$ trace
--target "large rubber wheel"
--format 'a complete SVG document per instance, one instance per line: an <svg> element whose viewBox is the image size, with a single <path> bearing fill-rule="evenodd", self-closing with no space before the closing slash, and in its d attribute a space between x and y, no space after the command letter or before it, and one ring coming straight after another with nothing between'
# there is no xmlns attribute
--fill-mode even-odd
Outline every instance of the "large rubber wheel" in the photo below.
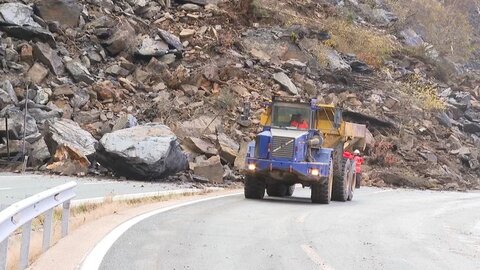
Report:
<svg viewBox="0 0 480 270"><path fill-rule="evenodd" d="M266 190L267 188L267 192L268 196L277 197L283 197L287 195L288 191L288 187L286 184L280 183L274 183L272 184L268 184Z"/></svg>
<svg viewBox="0 0 480 270"><path fill-rule="evenodd" d="M334 171L333 189L332 200L336 201L340 201L344 202L347 201L349 194L349 174L351 170L351 168L352 160L347 159L342 157L342 161L340 166L339 167L339 172L338 170L335 178L335 173Z"/></svg>
<svg viewBox="0 0 480 270"><path fill-rule="evenodd" d="M293 195L295 188L295 184L288 186L286 196L290 197L291 196Z"/></svg>
<svg viewBox="0 0 480 270"><path fill-rule="evenodd" d="M332 195L333 179L333 163L331 160L330 165L330 173L328 178L326 182L321 184L321 183L312 184L311 189L311 197L312 203L323 204L329 204L331 200Z"/></svg>
<svg viewBox="0 0 480 270"><path fill-rule="evenodd" d="M263 198L265 194L265 184L264 180L260 179L260 178L248 175L247 175L245 179L244 192L245 198L252 199L263 199Z"/></svg>
<svg viewBox="0 0 480 270"><path fill-rule="evenodd" d="M343 155L344 151L343 147L343 143L339 143L335 148L333 154L333 170L334 182L335 180L336 179L343 178L344 159Z"/></svg>

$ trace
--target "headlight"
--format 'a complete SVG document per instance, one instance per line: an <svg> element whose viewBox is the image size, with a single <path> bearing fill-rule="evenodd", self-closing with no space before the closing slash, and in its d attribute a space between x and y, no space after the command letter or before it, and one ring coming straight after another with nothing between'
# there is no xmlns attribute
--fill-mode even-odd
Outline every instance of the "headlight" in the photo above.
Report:
<svg viewBox="0 0 480 270"><path fill-rule="evenodd" d="M252 163L250 164L248 164L248 170L254 171L256 169L256 165Z"/></svg>
<svg viewBox="0 0 480 270"><path fill-rule="evenodd" d="M311 173L310 171L311 175L316 176L320 175L319 174L319 169L311 169Z"/></svg>

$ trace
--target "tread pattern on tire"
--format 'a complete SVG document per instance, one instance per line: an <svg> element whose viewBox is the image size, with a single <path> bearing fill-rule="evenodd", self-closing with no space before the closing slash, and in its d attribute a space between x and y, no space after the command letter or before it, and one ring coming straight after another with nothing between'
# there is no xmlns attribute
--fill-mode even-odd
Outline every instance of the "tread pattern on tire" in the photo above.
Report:
<svg viewBox="0 0 480 270"><path fill-rule="evenodd" d="M330 176L328 177L324 183L317 183L312 185L311 188L311 197L312 203L324 204L328 204L330 203L333 190L332 191L333 180L332 182L333 174L333 162L334 161L330 160Z"/></svg>
<svg viewBox="0 0 480 270"><path fill-rule="evenodd" d="M330 202L328 184L323 184L315 183L317 184L312 184L311 189L311 197L312 203L327 204L331 203Z"/></svg>
<svg viewBox="0 0 480 270"><path fill-rule="evenodd" d="M245 179L244 192L245 198L252 199L263 199L263 198L265 194L265 182L253 176L249 175L247 175Z"/></svg>
<svg viewBox="0 0 480 270"><path fill-rule="evenodd" d="M350 160L347 159L342 157L342 159L338 167L338 170L336 174L334 173L333 189L332 194L332 200L345 202L348 198L348 186L347 188L348 183L345 180L345 168L349 166L350 164L349 165Z"/></svg>

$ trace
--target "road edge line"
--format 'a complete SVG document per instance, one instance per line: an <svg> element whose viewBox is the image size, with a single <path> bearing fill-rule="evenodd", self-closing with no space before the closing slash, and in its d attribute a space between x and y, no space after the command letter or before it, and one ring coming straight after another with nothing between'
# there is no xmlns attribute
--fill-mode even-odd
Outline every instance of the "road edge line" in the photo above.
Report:
<svg viewBox="0 0 480 270"><path fill-rule="evenodd" d="M98 270L105 256L110 249L117 240L127 231L132 227L138 223L152 216L169 211L175 209L211 200L234 196L242 194L243 193L239 192L238 193L219 195L212 197L191 201L155 210L142 214L131 219L121 224L108 233L101 241L97 243L94 247L82 261L80 265L79 270Z"/></svg>

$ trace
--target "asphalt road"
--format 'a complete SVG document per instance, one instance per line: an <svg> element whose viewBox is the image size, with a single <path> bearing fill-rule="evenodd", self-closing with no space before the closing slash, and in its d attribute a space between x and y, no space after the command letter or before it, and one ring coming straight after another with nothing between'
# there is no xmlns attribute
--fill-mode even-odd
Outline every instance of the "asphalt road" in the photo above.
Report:
<svg viewBox="0 0 480 270"><path fill-rule="evenodd" d="M103 259L100 269L108 270L137 269L147 270L152 269L301 269L451 269L480 270L480 193L441 192L363 188L357 191L353 202L344 203L333 202L329 205L314 205L309 202L310 189L297 188L293 198L287 199L266 198L262 201L246 200L240 195L198 203L155 215L136 224L116 241Z"/></svg>
<svg viewBox="0 0 480 270"><path fill-rule="evenodd" d="M76 189L76 200L98 198L103 198L108 196L117 195L146 193L153 192L176 189L189 188L191 185L182 185L175 183L141 182L135 181L122 181L107 179L100 180L96 178L83 177L85 178L46 175L36 175L28 174L24 175L16 174L8 174L4 173L0 175L0 206L6 206L30 196L53 187L72 181L76 181L78 185Z"/></svg>

